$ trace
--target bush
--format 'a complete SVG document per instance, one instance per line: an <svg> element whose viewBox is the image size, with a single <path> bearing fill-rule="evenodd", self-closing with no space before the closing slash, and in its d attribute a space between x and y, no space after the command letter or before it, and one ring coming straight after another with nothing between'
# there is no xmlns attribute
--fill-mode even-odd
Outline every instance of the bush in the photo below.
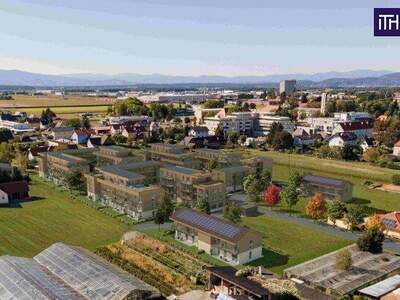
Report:
<svg viewBox="0 0 400 300"><path fill-rule="evenodd" d="M336 254L336 261L335 266L336 264L336 269L344 271L348 270L351 266L352 264L352 260L350 251L347 249L343 249Z"/></svg>
<svg viewBox="0 0 400 300"><path fill-rule="evenodd" d="M362 251L367 251L374 254L381 253L382 253L383 249L382 245L385 238L383 232L377 228L372 229L368 230L361 235L357 241L358 248Z"/></svg>
<svg viewBox="0 0 400 300"><path fill-rule="evenodd" d="M392 183L395 185L400 185L400 175L393 175L392 178Z"/></svg>

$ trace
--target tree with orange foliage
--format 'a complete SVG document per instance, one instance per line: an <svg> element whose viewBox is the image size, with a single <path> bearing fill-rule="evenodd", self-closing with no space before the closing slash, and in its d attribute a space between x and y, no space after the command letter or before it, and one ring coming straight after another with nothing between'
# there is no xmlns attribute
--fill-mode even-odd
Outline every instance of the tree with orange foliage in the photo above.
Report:
<svg viewBox="0 0 400 300"><path fill-rule="evenodd" d="M306 214L313 219L323 219L326 213L326 202L322 193L317 193L312 197L310 198L306 205Z"/></svg>
<svg viewBox="0 0 400 300"><path fill-rule="evenodd" d="M268 206L274 206L279 202L280 198L280 190L276 185L272 184L270 184L264 192L264 203Z"/></svg>
<svg viewBox="0 0 400 300"><path fill-rule="evenodd" d="M384 226L382 223L381 216L377 214L375 214L369 217L367 222L365 226L366 228L366 230L370 230L377 229L381 231L384 231Z"/></svg>

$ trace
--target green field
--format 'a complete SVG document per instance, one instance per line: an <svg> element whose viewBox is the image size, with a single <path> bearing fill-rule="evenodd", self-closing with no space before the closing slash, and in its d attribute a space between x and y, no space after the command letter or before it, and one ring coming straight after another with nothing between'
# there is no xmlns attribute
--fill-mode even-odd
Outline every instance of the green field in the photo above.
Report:
<svg viewBox="0 0 400 300"><path fill-rule="evenodd" d="M107 110L109 106L105 105L91 105L87 106L67 106L59 107L55 106L53 107L49 107L54 113L59 114L81 113L88 112L98 113L103 112L107 112ZM40 107L34 107L30 108L16 109L11 109L15 111L18 110L22 110L27 113L30 114L34 114L38 115L46 108Z"/></svg>
<svg viewBox="0 0 400 300"><path fill-rule="evenodd" d="M396 174L400 174L400 171L372 166L366 163L354 162L347 162L334 160L320 159L308 156L295 154L289 154L271 151L266 152L262 151L253 150L245 152L248 154L266 156L274 159L273 173L273 179L277 181L287 181L290 171L295 170L307 173L344 179L350 181L354 184L353 189L353 203L358 204L362 204L375 209L386 211L391 211L400 209L400 194L387 192L375 189L370 189L363 185L364 180L370 180L378 182L390 182L392 175ZM294 209L302 212L306 201L302 200Z"/></svg>
<svg viewBox="0 0 400 300"><path fill-rule="evenodd" d="M299 225L285 222L285 221L266 216L259 216L257 217L247 217L242 219L242 224L247 226L259 232L263 235L264 257L251 263L251 265L257 266L262 265L274 272L281 274L283 270L291 266L299 264L306 261L341 248L352 243L352 242L339 238Z"/></svg>
<svg viewBox="0 0 400 300"><path fill-rule="evenodd" d="M52 184L44 182L36 176L32 175L32 181L30 194L34 201L23 203L21 208L0 208L0 255L8 254L12 255L32 257L45 248L55 242L60 241L70 244L82 246L91 250L118 241L123 233L130 230L130 227L96 210L85 205L79 200L73 199L69 193L58 190L56 186Z"/></svg>

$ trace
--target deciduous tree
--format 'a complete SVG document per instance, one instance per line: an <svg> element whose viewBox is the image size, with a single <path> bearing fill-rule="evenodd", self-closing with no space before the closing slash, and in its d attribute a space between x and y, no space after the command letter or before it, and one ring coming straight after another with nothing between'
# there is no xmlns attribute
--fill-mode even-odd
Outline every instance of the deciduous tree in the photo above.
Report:
<svg viewBox="0 0 400 300"><path fill-rule="evenodd" d="M280 190L276 185L270 184L267 188L264 193L264 203L268 206L274 206L279 202L280 198Z"/></svg>
<svg viewBox="0 0 400 300"><path fill-rule="evenodd" d="M312 218L313 219L322 219L325 217L326 213L326 202L322 193L317 193L312 197L311 197L306 205L306 214Z"/></svg>
<svg viewBox="0 0 400 300"><path fill-rule="evenodd" d="M232 203L226 205L223 210L223 217L228 220L234 223L239 223L241 219L241 208L236 204Z"/></svg>

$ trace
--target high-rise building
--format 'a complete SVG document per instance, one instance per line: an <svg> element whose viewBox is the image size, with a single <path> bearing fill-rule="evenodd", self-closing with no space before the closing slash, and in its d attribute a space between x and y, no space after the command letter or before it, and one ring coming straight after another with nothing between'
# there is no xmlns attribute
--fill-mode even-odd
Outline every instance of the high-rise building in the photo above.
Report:
<svg viewBox="0 0 400 300"><path fill-rule="evenodd" d="M280 94L282 94L284 92L286 96L290 95L291 94L295 91L296 87L296 80L284 80L280 82Z"/></svg>
<svg viewBox="0 0 400 300"><path fill-rule="evenodd" d="M321 111L320 109L321 115L325 115L326 111L326 105L328 98L328 94L326 93L322 93L321 98Z"/></svg>

